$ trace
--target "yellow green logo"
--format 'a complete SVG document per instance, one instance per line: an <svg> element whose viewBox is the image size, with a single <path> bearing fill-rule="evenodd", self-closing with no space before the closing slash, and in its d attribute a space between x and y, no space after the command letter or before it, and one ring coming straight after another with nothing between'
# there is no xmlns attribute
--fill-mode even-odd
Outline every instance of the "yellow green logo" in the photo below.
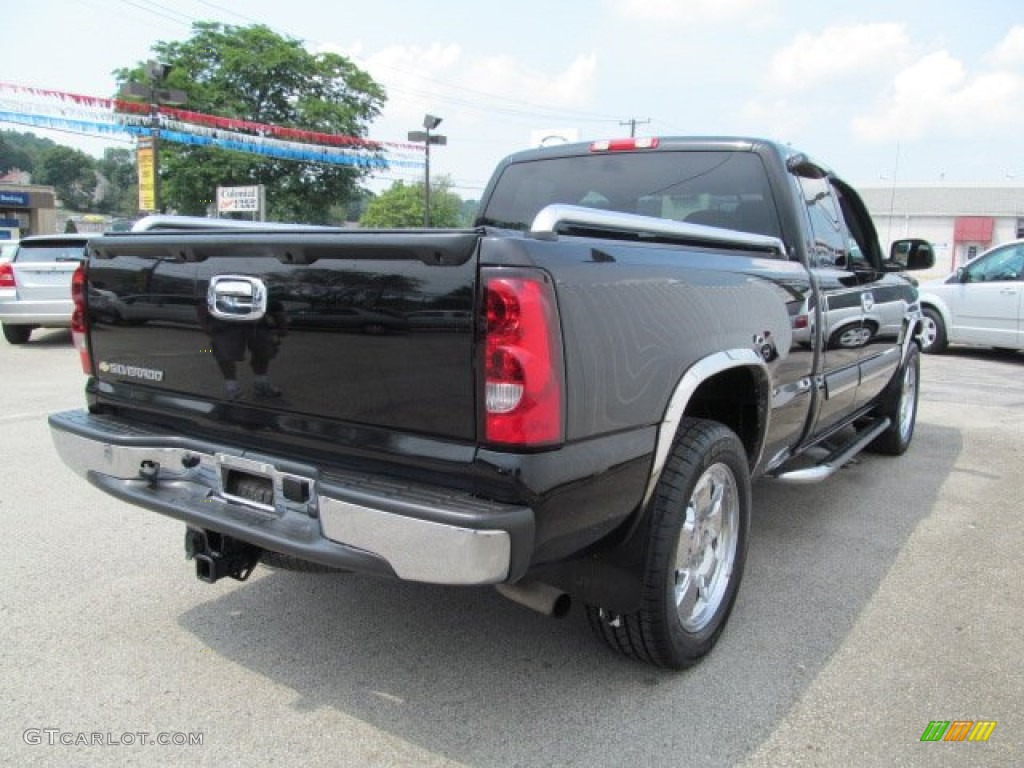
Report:
<svg viewBox="0 0 1024 768"><path fill-rule="evenodd" d="M935 742L939 741L956 742L970 741L975 742L987 742L997 724L997 721L930 721L920 738L921 742Z"/></svg>

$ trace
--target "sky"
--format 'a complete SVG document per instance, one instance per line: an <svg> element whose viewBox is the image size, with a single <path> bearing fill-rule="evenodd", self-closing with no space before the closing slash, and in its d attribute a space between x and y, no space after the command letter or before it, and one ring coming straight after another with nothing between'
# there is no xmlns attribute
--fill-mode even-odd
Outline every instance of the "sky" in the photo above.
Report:
<svg viewBox="0 0 1024 768"><path fill-rule="evenodd" d="M461 198L478 199L495 164L507 154L530 147L538 133L570 132L585 140L629 136L703 135L759 136L783 141L825 163L857 186L887 186L894 183L1024 183L1024 9L1019 0L960 1L872 0L841 4L788 0L439 0L434 3L291 0L217 0L4 0L0 34L0 81L102 97L114 95L113 70L150 58L155 42L188 39L193 21L215 21L242 26L259 23L302 43L312 52L329 51L347 56L383 86L389 98L381 116L368 129L369 138L404 143L407 132L420 129L426 112L444 118L437 130L449 143L431 149L431 176L447 175ZM93 140L0 122L0 129L29 130L99 155L104 146L130 146L130 141ZM392 171L370 186L382 187L419 171Z"/></svg>

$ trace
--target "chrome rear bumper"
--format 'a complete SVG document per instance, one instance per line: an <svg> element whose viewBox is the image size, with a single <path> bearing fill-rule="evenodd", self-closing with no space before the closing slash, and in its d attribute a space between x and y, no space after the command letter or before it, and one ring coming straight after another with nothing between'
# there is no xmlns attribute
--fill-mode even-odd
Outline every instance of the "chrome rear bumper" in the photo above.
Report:
<svg viewBox="0 0 1024 768"><path fill-rule="evenodd" d="M519 578L513 569L515 543L528 547L533 537L533 513L529 508L495 503L447 489L319 467L154 430L117 418L78 410L52 414L49 421L56 448L65 463L97 487L121 499L179 519L193 527L216 531L264 548L338 568L431 583L469 585L495 584Z"/></svg>

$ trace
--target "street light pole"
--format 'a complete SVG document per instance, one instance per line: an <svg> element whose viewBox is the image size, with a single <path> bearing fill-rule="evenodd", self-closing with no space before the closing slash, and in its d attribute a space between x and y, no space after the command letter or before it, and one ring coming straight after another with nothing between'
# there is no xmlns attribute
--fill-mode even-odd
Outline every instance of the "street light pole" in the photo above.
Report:
<svg viewBox="0 0 1024 768"><path fill-rule="evenodd" d="M159 135L160 131L159 114L159 104L156 99L155 90L151 89L151 97L150 112L151 120L150 131L152 151L153 173L153 195L154 213L161 213L160 203L161 193L159 166Z"/></svg>
<svg viewBox="0 0 1024 768"><path fill-rule="evenodd" d="M425 229L430 227L430 151L431 141L430 130L428 127L426 131L425 152L425 197L424 220L423 225Z"/></svg>
<svg viewBox="0 0 1024 768"><path fill-rule="evenodd" d="M447 144L447 136L431 134L432 130L436 128L442 122L442 118L426 114L423 123L424 131L412 131L408 133L408 140L412 142L423 142L425 146L425 195L424 228L430 228L430 145L435 144L443 146Z"/></svg>
<svg viewBox="0 0 1024 768"><path fill-rule="evenodd" d="M172 69L170 65L150 60L146 62L144 69L149 84L130 82L123 84L120 90L122 96L144 99L150 103L150 149L152 161L153 185L153 213L161 212L160 194L159 151L160 120L159 109L161 104L180 106L187 102L187 96L184 91L162 88L161 86ZM143 180L140 166L140 186ZM141 156L141 138L140 140L140 158Z"/></svg>

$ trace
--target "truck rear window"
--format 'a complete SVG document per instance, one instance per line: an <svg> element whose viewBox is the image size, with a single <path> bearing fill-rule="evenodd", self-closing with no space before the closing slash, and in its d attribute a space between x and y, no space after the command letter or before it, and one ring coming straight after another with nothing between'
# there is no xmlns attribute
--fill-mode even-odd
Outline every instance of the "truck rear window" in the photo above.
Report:
<svg viewBox="0 0 1024 768"><path fill-rule="evenodd" d="M777 210L769 189L766 172L759 156L753 153L732 151L664 151L634 153L598 154L536 160L508 165L499 179L478 224L528 231L536 214L548 205L558 203L650 216L779 237L781 233Z"/></svg>

